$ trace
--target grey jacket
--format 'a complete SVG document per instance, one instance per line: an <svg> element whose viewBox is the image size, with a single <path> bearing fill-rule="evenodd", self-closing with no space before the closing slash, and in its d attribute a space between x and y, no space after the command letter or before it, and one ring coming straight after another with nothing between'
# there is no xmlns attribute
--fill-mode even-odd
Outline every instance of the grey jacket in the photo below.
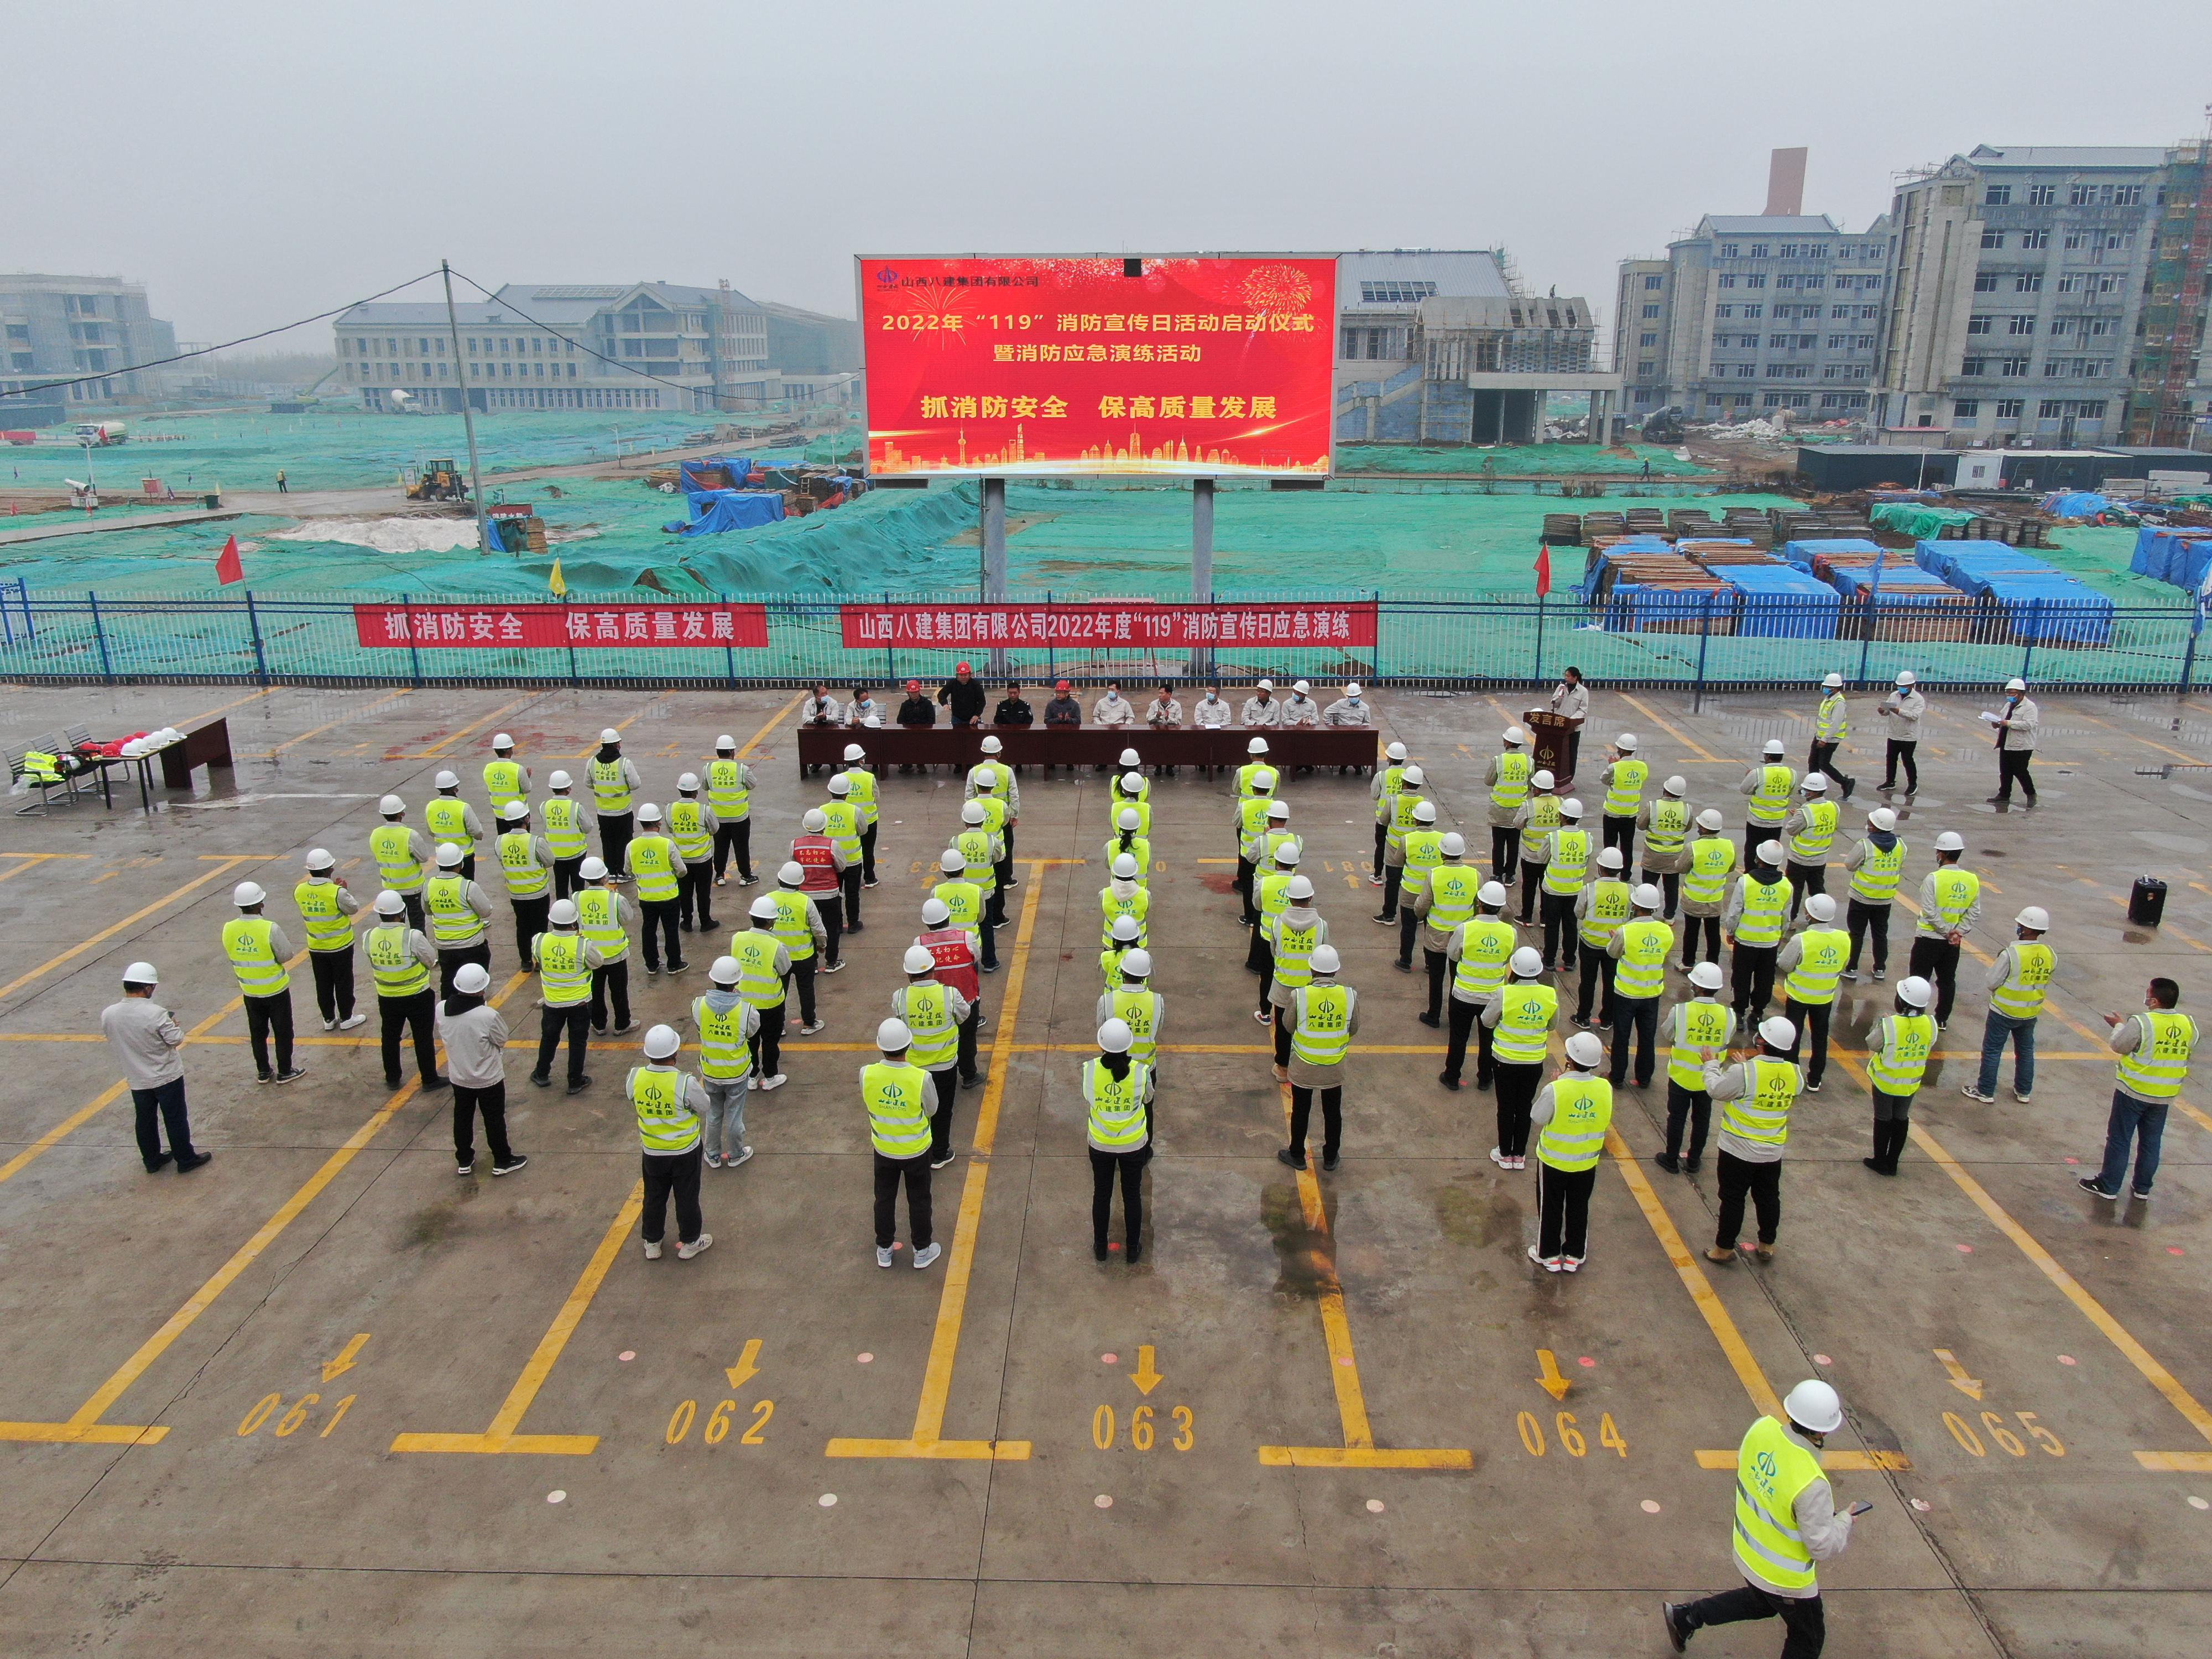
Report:
<svg viewBox="0 0 2212 1659"><path fill-rule="evenodd" d="M486 1002L456 1017L447 1016L442 997L436 1003L435 1025L447 1047L447 1074L456 1086L483 1090L504 1082L503 1051L511 1033L500 1012Z"/></svg>
<svg viewBox="0 0 2212 1659"><path fill-rule="evenodd" d="M183 1077L182 1063L177 1051L185 1036L168 1009L148 997L126 997L106 1007L101 1017L101 1032L122 1063L127 1084L133 1091L150 1091Z"/></svg>

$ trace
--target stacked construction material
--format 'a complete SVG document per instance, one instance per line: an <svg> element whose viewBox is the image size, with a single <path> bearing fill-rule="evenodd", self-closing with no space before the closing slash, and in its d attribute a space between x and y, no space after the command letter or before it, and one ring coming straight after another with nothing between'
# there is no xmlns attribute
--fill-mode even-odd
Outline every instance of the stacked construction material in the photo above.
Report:
<svg viewBox="0 0 2212 1659"><path fill-rule="evenodd" d="M1730 507L1725 510L1723 530L1727 536L1749 538L1757 547L1774 546L1773 526L1766 510L1750 507Z"/></svg>
<svg viewBox="0 0 2212 1659"><path fill-rule="evenodd" d="M1632 534L1662 534L1666 529L1666 515L1662 510L1656 507L1632 507L1626 510L1624 516L1627 531Z"/></svg>
<svg viewBox="0 0 2212 1659"><path fill-rule="evenodd" d="M1776 559L1762 563L1722 563L1714 572L1738 591L1741 599L1736 630L1741 636L1830 639L1837 636L1839 597L1830 586Z"/></svg>
<svg viewBox="0 0 2212 1659"><path fill-rule="evenodd" d="M1774 553L1756 544L1749 538L1730 537L1685 539L1677 544L1684 556L1706 568L1730 565L1771 565L1777 562Z"/></svg>
<svg viewBox="0 0 2212 1659"><path fill-rule="evenodd" d="M1627 526L1623 514L1615 512L1590 513L1583 516L1581 526L1581 538L1585 545L1601 537L1620 538L1627 533Z"/></svg>
<svg viewBox="0 0 2212 1659"><path fill-rule="evenodd" d="M1902 501L1881 504L1871 508L1868 518L1875 527L1890 529L1917 541L1929 539L1970 538L1967 526L1974 525L1979 515L1962 508L1937 507L1917 502Z"/></svg>
<svg viewBox="0 0 2212 1659"><path fill-rule="evenodd" d="M1962 591L1977 596L1992 623L1981 636L1993 641L2001 636L2013 642L2074 646L2103 646L2111 637L2113 601L2044 562L1999 542L1923 540L1917 544L1916 562Z"/></svg>
<svg viewBox="0 0 2212 1659"><path fill-rule="evenodd" d="M1984 611L1973 597L1895 553L1844 542L1811 553L1808 569L1841 594L1844 601L1838 637L1875 640L1895 642L1962 642L1979 639L1986 630ZM1796 544L1792 546L1810 550L1819 544Z"/></svg>
<svg viewBox="0 0 2212 1659"><path fill-rule="evenodd" d="M1706 537L1721 534L1721 526L1708 509L1698 507L1671 508L1667 514L1668 533L1677 536Z"/></svg>
<svg viewBox="0 0 2212 1659"><path fill-rule="evenodd" d="M1782 544L1778 551L1784 562L1799 569L1819 574L1818 562L1823 556L1839 558L1863 554L1869 565L1883 550L1874 542L1863 538L1846 537L1843 538L1793 538Z"/></svg>
<svg viewBox="0 0 2212 1659"><path fill-rule="evenodd" d="M1657 538L1621 538L1592 549L1582 594L1601 614L1601 625L1613 631L1696 632L1708 623L1715 633L1733 632L1733 596L1717 578Z"/></svg>
<svg viewBox="0 0 2212 1659"><path fill-rule="evenodd" d="M1583 522L1580 515L1571 514L1547 514L1544 515L1540 540L1547 544L1569 546L1581 544L1583 540Z"/></svg>

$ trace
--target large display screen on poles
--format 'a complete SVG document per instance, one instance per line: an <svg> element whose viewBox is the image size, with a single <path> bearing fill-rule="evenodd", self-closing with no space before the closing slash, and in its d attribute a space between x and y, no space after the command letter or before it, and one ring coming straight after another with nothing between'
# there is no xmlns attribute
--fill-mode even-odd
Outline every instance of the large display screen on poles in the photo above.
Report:
<svg viewBox="0 0 2212 1659"><path fill-rule="evenodd" d="M1327 476L1331 465L1336 264L1332 258L863 258L857 265L866 368L869 471L875 476Z"/></svg>

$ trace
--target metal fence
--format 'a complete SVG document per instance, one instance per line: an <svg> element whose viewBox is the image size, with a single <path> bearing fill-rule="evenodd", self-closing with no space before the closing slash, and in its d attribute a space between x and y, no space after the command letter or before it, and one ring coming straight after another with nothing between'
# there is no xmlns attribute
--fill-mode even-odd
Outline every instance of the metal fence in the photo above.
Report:
<svg viewBox="0 0 2212 1659"><path fill-rule="evenodd" d="M1940 610L1908 593L1857 601L1796 596L1683 595L1674 611L1525 596L1408 595L1370 592L1218 594L1219 605L1375 605L1379 629L1373 647L1218 646L1194 664L1189 650L1111 647L845 647L840 618L844 605L975 605L973 593L697 595L765 607L766 647L367 647L356 635L355 604L505 607L547 602L547 595L268 594L246 592L166 598L40 592L4 599L9 625L0 632L0 678L19 684L239 683L329 685L720 686L935 683L964 657L994 676L1147 685L1216 674L1226 683L1273 678L1462 687L1547 684L1570 664L1607 685L1715 690L1802 684L1833 670L1855 684L1884 684L1909 667L1930 687L1990 688L2016 674L2046 690L2189 690L2194 685L2200 619L2193 605L2122 607L2107 600L1958 601ZM1050 594L1008 597L1008 605L1052 605ZM668 602L670 594L640 591L628 603ZM597 594L577 609L624 602Z"/></svg>

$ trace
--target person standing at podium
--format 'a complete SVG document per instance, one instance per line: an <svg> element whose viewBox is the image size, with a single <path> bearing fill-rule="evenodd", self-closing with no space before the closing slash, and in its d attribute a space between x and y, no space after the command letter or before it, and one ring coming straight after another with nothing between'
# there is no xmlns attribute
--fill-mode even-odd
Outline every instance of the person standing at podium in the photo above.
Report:
<svg viewBox="0 0 2212 1659"><path fill-rule="evenodd" d="M1565 767L1559 779L1562 788L1576 776L1578 763L1580 738L1589 711L1589 693L1578 667L1568 666L1564 672L1563 679L1550 696L1548 712L1573 722L1566 738Z"/></svg>

